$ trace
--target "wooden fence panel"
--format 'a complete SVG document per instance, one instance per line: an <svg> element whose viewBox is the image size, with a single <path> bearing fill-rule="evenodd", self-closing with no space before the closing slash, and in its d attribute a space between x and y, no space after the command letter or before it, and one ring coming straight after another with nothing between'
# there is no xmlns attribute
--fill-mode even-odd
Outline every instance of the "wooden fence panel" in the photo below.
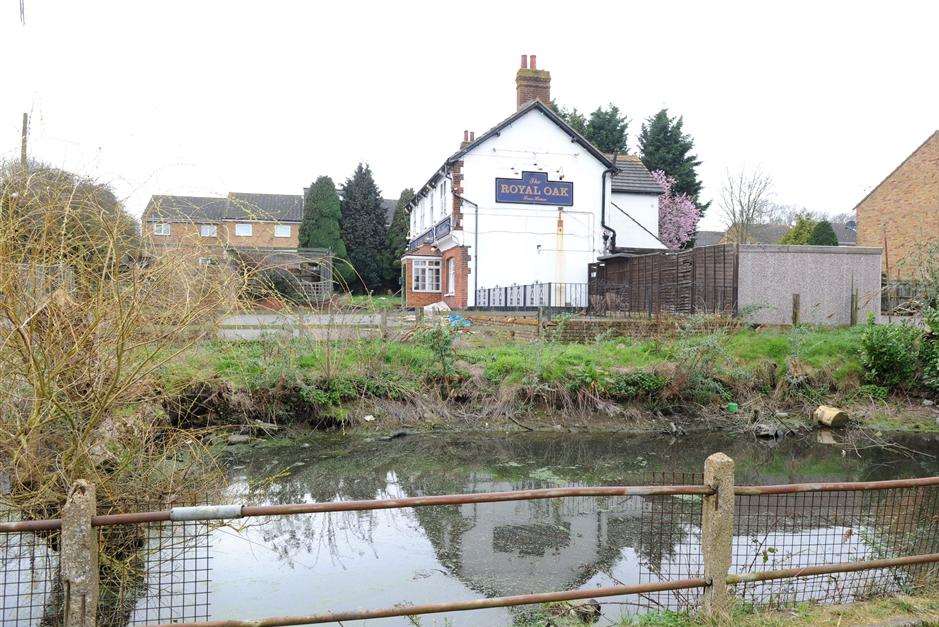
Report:
<svg viewBox="0 0 939 627"><path fill-rule="evenodd" d="M644 313L648 315L673 314L718 313L736 313L738 253L735 245L717 245L682 251L664 251L645 255L617 257L590 264L588 288L590 312L596 314L616 313Z"/></svg>

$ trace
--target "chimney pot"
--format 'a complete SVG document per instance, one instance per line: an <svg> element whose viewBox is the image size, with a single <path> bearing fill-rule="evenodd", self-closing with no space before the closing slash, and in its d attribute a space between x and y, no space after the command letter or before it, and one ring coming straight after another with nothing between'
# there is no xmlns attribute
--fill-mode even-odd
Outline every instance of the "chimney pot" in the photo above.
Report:
<svg viewBox="0 0 939 627"><path fill-rule="evenodd" d="M531 56L530 54L530 69L534 70L537 69L536 66L536 55L532 54Z"/></svg>
<svg viewBox="0 0 939 627"><path fill-rule="evenodd" d="M476 141L475 140L475 133L474 131L470 131L469 137L469 141L472 142Z"/></svg>
<svg viewBox="0 0 939 627"><path fill-rule="evenodd" d="M527 69L528 65L527 59L527 55L522 54L524 55L521 55L521 66L520 64L521 69Z"/></svg>
<svg viewBox="0 0 939 627"><path fill-rule="evenodd" d="M464 134L463 139L464 142L469 141L469 132L468 130L464 130Z"/></svg>

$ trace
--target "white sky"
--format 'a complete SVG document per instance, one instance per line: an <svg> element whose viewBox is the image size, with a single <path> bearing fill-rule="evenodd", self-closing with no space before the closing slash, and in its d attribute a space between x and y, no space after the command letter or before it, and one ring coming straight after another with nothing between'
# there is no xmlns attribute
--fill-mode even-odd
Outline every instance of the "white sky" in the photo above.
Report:
<svg viewBox="0 0 939 627"><path fill-rule="evenodd" d="M152 193L222 195L230 191L297 193L319 174L328 174L341 184L360 160L370 163L384 195L395 199L404 186L418 187L458 145L464 128L482 132L515 110L514 76L522 53L537 53L539 67L552 72L552 96L583 111L614 101L630 117L629 144L634 151L641 121L664 106L683 115L700 157L705 199L716 199L725 171L758 165L773 176L777 200L831 213L849 210L939 125L939 55L935 48L938 2L519 2L267 2L26 0L26 26L19 24L18 2L5 2L0 21L0 51L5 61L0 99L0 158L18 158L21 112L31 112L30 156L110 182L138 216ZM715 229L722 221L715 201L702 227Z"/></svg>

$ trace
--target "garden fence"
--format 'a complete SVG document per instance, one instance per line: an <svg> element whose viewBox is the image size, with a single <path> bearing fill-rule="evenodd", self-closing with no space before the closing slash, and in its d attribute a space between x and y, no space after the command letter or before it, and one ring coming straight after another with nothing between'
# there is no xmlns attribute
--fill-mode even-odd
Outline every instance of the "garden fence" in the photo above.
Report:
<svg viewBox="0 0 939 627"><path fill-rule="evenodd" d="M604 499L628 504L637 517L606 522L608 533L628 536L639 560L647 562L646 579L628 584L438 603L264 618L251 625L307 624L437 613L628 595L647 602L645 607L696 610L711 614L727 612L734 596L765 608L802 601L841 602L906 591L936 575L939 547L939 477L868 482L735 486L733 460L719 453L706 460L703 475L670 477L688 483L660 483L662 476L642 486L580 486L498 492L419 496L389 499L260 505L225 505L184 507L137 513L97 515L93 485L77 483L59 519L0 521L0 621L5 625L69 624L82 618L102 624L152 623L212 627L246 624L235 619L206 622L209 617L210 526L246 518L323 515L339 512L451 506L520 501ZM110 557L97 566L98 552Z"/></svg>

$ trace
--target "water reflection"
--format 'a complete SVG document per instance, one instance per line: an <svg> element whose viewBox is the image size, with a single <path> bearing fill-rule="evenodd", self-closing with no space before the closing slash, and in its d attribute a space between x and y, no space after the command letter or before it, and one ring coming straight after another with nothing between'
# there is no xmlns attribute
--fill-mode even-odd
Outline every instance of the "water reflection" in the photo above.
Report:
<svg viewBox="0 0 939 627"><path fill-rule="evenodd" d="M590 498L483 504L284 518L239 530L229 547L245 541L253 543L251 569L283 592L270 599L282 613L285 602L293 612L414 603L673 579L700 575L700 501L697 497ZM677 473L671 482L682 482L681 473L699 472L706 455L722 449L737 460L739 483L877 479L937 473L935 457L905 457L882 450L864 451L860 456L806 442L785 442L770 451L744 440L705 438L677 441L659 438L531 436L504 438L426 437L360 444L336 454L329 446L287 449L233 459L235 492L252 492L248 481L289 468L288 473L254 495L267 502L377 498L467 492L515 490L564 485L646 482L651 471ZM912 530L911 517L901 523L897 513L915 511L918 520L936 511L935 497L922 494L920 510L910 510L910 501L872 502L866 493L813 494L739 500L734 566L738 572L871 557L902 550L899 529ZM270 614L275 606L255 605L247 614L239 598L221 591L239 585L216 576L214 615L252 617ZM610 606L608 614L638 607L680 607L694 602L696 591L624 599L629 605ZM855 595L860 575L844 576L826 587L812 582L798 591L797 599ZM449 615L453 624L497 624L511 622L509 610ZM755 601L783 600L792 590L779 584L743 587L740 593ZM935 550L935 534L918 538L917 553ZM935 440L913 442L921 450L937 452ZM244 559L241 553L218 558L234 564ZM303 583L316 580L314 596Z"/></svg>
<svg viewBox="0 0 939 627"><path fill-rule="evenodd" d="M141 531L134 581L109 607L118 608L105 622L116 625L136 621L206 617L223 618L243 618L440 601L687 578L701 575L700 540L701 501L697 496L668 497L578 498L252 519L206 532L205 526L154 526ZM843 454L841 448L785 439L770 450L749 439L715 436L682 439L530 434L510 437L431 436L353 443L324 436L304 443L241 449L231 457L230 500L272 503L327 501L527 489L556 486L643 483L699 483L704 458L721 449L736 460L738 483L867 480L939 474L939 441L929 437L905 443L924 454L907 456L881 448ZM939 551L936 520L939 489L737 497L733 569L738 572ZM3 624L54 624L56 545L24 533L1 544ZM903 587L930 571L920 568L738 586L737 594L760 603L815 599L849 599ZM697 590L618 599L603 608L609 618L645 608L684 607L695 603ZM495 609L426 617L421 624L482 625L510 624L522 609ZM389 619L378 624L409 624L406 619Z"/></svg>

